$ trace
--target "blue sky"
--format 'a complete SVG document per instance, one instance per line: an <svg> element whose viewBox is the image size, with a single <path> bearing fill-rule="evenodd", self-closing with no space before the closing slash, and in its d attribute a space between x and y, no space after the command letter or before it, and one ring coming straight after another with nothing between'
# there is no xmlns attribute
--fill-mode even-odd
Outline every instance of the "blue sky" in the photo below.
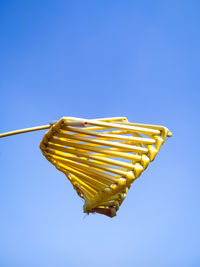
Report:
<svg viewBox="0 0 200 267"><path fill-rule="evenodd" d="M200 51L200 6L199 1L40 1L6 1L0 0L0 111L1 121L0 132L45 124L65 116L88 118L119 116L126 116L130 121L135 122L164 125L172 131L173 135L161 149L155 160L134 184L128 194L116 217L111 219L102 215L91 215L84 218L82 211L83 202L77 195L64 175L56 170L41 154L39 146L44 131L9 137L0 140L0 266L69 266L73 267L86 266L145 267L200 266L199 193L200 184L198 164L199 158L198 146L199 122L199 91L200 77L199 73Z"/></svg>

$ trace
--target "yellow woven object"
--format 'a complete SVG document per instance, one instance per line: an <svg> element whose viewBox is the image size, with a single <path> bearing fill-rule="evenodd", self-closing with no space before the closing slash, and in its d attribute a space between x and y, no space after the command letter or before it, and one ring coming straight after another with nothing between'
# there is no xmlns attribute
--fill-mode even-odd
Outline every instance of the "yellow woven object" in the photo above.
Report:
<svg viewBox="0 0 200 267"><path fill-rule="evenodd" d="M115 216L129 189L134 180L140 176L142 172L146 169L150 161L153 161L161 146L164 142L167 136L172 136L168 129L162 126L151 125L131 123L125 118L108 118L91 120L69 117L63 117L48 130L41 141L40 147L44 156L59 170L63 172L67 177L80 197L84 199L85 203L83 208L84 212L89 213L97 212L111 217Z"/></svg>

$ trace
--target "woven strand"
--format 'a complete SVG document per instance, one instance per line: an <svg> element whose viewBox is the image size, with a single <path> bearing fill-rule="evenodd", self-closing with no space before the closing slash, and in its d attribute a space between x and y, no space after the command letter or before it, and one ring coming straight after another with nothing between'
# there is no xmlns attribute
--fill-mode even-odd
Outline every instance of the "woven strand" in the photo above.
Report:
<svg viewBox="0 0 200 267"><path fill-rule="evenodd" d="M64 173L70 181L79 196L85 199L85 203L83 208L84 212L89 213L97 212L111 217L115 216L117 211L124 200L129 189L134 180L138 178L147 167L150 161L153 161L163 143L164 143L167 136L172 136L167 128L163 126L129 123L127 119L123 117L94 119L90 120L70 117L63 117L47 131L42 140L40 146L43 154L56 168Z"/></svg>

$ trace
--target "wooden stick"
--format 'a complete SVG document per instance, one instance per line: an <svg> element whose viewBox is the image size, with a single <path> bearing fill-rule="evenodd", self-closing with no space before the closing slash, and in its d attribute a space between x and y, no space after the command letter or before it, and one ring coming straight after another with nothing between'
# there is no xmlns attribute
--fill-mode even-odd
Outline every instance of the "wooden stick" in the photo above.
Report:
<svg viewBox="0 0 200 267"><path fill-rule="evenodd" d="M49 125L37 126L35 127L22 129L8 132L2 133L0 134L0 138L9 136L23 133L27 133L28 132L41 130L48 129L52 126L50 123Z"/></svg>

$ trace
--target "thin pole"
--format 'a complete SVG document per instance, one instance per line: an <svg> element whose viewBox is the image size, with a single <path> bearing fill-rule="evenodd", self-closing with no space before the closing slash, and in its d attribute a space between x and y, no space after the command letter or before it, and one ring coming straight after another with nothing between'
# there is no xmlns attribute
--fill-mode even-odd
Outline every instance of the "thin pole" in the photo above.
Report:
<svg viewBox="0 0 200 267"><path fill-rule="evenodd" d="M35 127L22 129L8 132L4 133L2 133L0 134L0 138L9 136L23 133L27 133L28 132L41 130L48 129L53 125L51 124L48 125L38 126Z"/></svg>

